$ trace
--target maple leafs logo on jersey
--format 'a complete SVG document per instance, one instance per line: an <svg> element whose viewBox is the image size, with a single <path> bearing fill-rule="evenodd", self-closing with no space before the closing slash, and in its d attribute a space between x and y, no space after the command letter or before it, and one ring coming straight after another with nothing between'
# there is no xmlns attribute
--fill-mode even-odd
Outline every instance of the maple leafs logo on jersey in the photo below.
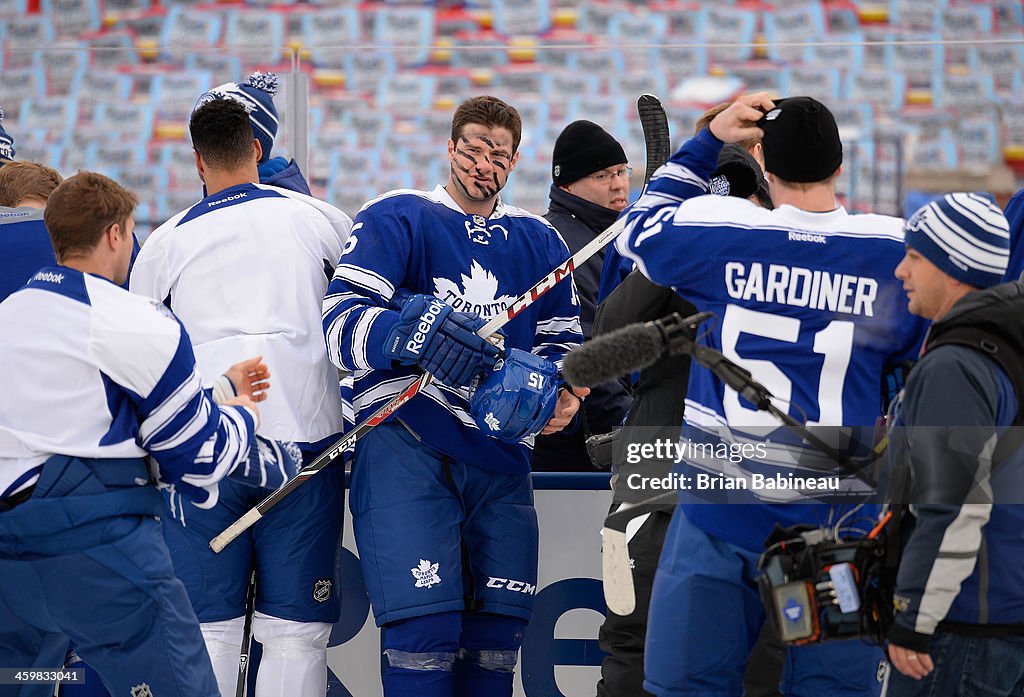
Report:
<svg viewBox="0 0 1024 697"><path fill-rule="evenodd" d="M429 588L435 584L439 584L441 580L438 574L439 563L432 563L428 560L420 559L418 566L411 569L410 570L416 581L415 588Z"/></svg>
<svg viewBox="0 0 1024 697"><path fill-rule="evenodd" d="M473 261L468 275L461 273L461 284L446 278L434 277L434 295L452 306L455 311L471 313L487 318L497 315L509 307L515 299L512 295L499 295L499 282L495 275L480 265L477 261Z"/></svg>

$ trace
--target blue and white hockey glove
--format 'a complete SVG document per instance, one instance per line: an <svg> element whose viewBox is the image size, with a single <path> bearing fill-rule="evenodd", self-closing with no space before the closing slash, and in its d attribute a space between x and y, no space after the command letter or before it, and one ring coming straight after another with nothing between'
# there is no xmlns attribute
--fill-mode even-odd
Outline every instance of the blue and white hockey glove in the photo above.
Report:
<svg viewBox="0 0 1024 697"><path fill-rule="evenodd" d="M273 490L280 489L302 466L302 453L293 442L272 440L256 435L254 443L250 446L248 458L239 463L227 476L233 480L247 486L266 488Z"/></svg>
<svg viewBox="0 0 1024 697"><path fill-rule="evenodd" d="M453 311L452 307L432 295L417 294L409 296L400 312L399 319L388 334L384 348L384 354L402 365L418 365L433 375L441 382L450 387L468 387L476 376L491 369L498 360L499 348L475 334L486 322L475 315Z"/></svg>
<svg viewBox="0 0 1024 697"><path fill-rule="evenodd" d="M480 430L502 442L515 443L540 432L549 421L554 413L558 397L558 369L552 362L528 352L513 348L507 357L495 365L493 369L474 390L471 399L470 413Z"/></svg>

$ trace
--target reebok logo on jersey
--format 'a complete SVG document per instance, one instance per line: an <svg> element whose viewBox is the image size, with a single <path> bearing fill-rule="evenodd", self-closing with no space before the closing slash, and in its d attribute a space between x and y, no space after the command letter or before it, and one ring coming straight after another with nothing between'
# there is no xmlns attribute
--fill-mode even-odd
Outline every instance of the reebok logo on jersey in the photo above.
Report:
<svg viewBox="0 0 1024 697"><path fill-rule="evenodd" d="M43 282L49 282L60 285L65 275L51 272L38 272L33 278L33 280Z"/></svg>
<svg viewBox="0 0 1024 697"><path fill-rule="evenodd" d="M427 336L438 316L444 306L438 299L431 302L426 311L422 314L416 331L407 342L405 346L406 351L410 352L415 355L419 355Z"/></svg>
<svg viewBox="0 0 1024 697"><path fill-rule="evenodd" d="M488 412L484 420L489 429L493 431L498 431L501 426L500 421L494 416L493 412Z"/></svg>
<svg viewBox="0 0 1024 697"><path fill-rule="evenodd" d="M788 234L789 241L806 242L812 242L820 244L827 244L827 241L824 235L792 231L791 230Z"/></svg>
<svg viewBox="0 0 1024 697"><path fill-rule="evenodd" d="M208 207L214 207L230 201L241 199L247 197L247 192L242 192L237 194L229 196L219 200L207 203Z"/></svg>
<svg viewBox="0 0 1024 697"><path fill-rule="evenodd" d="M513 592L534 595L536 592L536 586L523 581L494 577L489 577L488 581L486 585L488 588L503 589Z"/></svg>
<svg viewBox="0 0 1024 697"><path fill-rule="evenodd" d="M429 588L435 584L439 584L441 580L438 574L439 563L432 563L428 560L420 559L418 566L410 570L416 580L415 585L416 588Z"/></svg>

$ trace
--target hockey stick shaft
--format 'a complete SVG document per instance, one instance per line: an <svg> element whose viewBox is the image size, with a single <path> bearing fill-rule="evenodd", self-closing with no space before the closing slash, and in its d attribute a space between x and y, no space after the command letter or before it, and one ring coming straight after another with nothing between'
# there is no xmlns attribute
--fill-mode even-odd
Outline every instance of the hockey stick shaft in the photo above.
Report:
<svg viewBox="0 0 1024 697"><path fill-rule="evenodd" d="M251 650L253 615L254 615L256 580L256 571L252 568L246 596L243 634L239 662L239 671L236 680L236 697L246 697L248 669Z"/></svg>
<svg viewBox="0 0 1024 697"><path fill-rule="evenodd" d="M214 552L220 552L229 543L254 524L278 503L332 462L337 459L360 438L367 432L383 421L413 397L431 381L431 374L424 373L399 394L369 417L361 422L308 465L304 467L282 487L269 495L213 539L209 544Z"/></svg>
<svg viewBox="0 0 1024 697"><path fill-rule="evenodd" d="M348 449L367 432L387 418L429 384L433 377L428 373L424 373L412 384L366 419L307 466L302 469L280 489L271 494L212 540L209 545L217 553L235 538L254 524L274 506ZM587 261L625 229L626 217L622 216L562 264L517 298L507 309L490 320L477 333L487 338L531 305L555 285L571 275L573 270Z"/></svg>

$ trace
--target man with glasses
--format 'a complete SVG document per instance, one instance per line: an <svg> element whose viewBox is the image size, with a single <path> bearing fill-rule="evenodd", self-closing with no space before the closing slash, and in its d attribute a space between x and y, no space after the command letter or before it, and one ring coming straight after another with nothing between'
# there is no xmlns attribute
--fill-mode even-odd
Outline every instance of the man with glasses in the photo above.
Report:
<svg viewBox="0 0 1024 697"><path fill-rule="evenodd" d="M600 126L590 121L580 120L567 125L556 139L552 157L552 180L549 209L544 217L557 229L573 255L614 222L629 201L629 178L632 172L622 145ZM575 429L572 424L560 433L537 436L531 464L535 471L592 471L585 445L586 436L611 431L619 425L632 399L621 384L613 382L591 391ZM581 322L585 340L590 338L597 302L599 281L604 258L604 249L572 272L581 303Z"/></svg>

